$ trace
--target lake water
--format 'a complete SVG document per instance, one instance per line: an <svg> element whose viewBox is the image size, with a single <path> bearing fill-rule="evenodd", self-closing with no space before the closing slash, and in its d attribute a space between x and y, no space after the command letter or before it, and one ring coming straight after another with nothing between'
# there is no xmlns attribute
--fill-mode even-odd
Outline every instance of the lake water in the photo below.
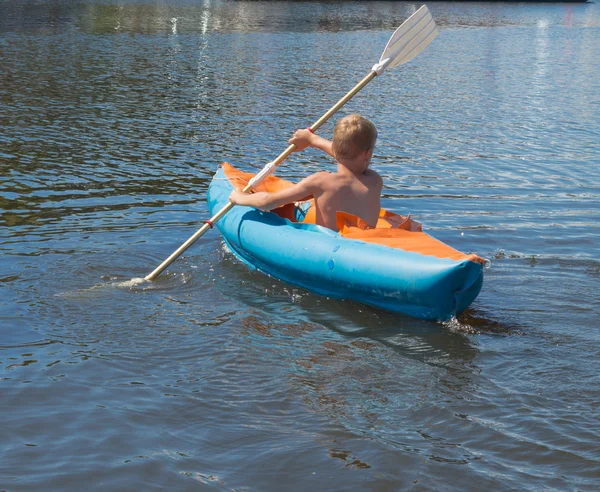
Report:
<svg viewBox="0 0 600 492"><path fill-rule="evenodd" d="M249 270L226 251L217 230L205 235L156 282L126 287L120 282L147 275L209 218L205 197L210 178L224 159L250 170L259 168L283 151L294 129L308 126L370 71L395 28L421 5L408 2L91 1L0 2L0 490L597 490L600 486L600 12L599 4L429 3L441 31L437 39L412 62L376 78L339 115L358 112L375 121L380 135L372 167L384 176L384 207L414 216L434 236L463 251L491 259L481 294L464 316L447 324L424 322L351 303L322 298ZM317 170L332 169L331 161L314 151L290 157L277 174L295 180ZM331 136L332 122L320 134Z"/></svg>

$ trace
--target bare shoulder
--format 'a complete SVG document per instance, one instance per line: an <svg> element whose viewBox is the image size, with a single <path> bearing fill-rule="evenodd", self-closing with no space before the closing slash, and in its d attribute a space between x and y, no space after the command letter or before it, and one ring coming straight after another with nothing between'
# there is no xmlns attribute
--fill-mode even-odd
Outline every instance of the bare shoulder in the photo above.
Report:
<svg viewBox="0 0 600 492"><path fill-rule="evenodd" d="M332 174L326 171L322 171L310 175L304 178L303 182L312 187L323 187L331 180Z"/></svg>
<svg viewBox="0 0 600 492"><path fill-rule="evenodd" d="M382 187L383 183L383 180L381 176L375 171L371 169L367 169L363 174L365 182L369 185L376 187L374 186Z"/></svg>
<svg viewBox="0 0 600 492"><path fill-rule="evenodd" d="M363 173L363 176L375 179L382 179L380 175L375 171L371 169L367 168Z"/></svg>

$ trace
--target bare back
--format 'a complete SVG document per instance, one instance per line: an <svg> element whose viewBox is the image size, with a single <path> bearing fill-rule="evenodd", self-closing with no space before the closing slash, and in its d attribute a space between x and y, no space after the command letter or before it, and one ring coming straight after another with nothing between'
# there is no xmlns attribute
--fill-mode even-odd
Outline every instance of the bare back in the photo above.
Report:
<svg viewBox="0 0 600 492"><path fill-rule="evenodd" d="M316 190L314 194L316 210L316 221L318 225L322 225L336 231L336 212L340 211L356 215L372 226L376 225L380 209L380 198L382 187L382 179L375 171L367 170L361 174L356 175L346 169L340 167L337 173L320 172L315 175Z"/></svg>

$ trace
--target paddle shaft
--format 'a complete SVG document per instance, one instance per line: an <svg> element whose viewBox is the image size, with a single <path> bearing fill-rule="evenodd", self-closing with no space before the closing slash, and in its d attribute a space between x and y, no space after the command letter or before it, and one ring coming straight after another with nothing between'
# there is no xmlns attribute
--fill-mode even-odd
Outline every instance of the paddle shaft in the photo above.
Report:
<svg viewBox="0 0 600 492"><path fill-rule="evenodd" d="M203 235L235 205L229 202L208 221L192 236L175 251L153 271L144 279L150 281L157 277L198 239ZM375 77L378 76L376 72L372 71L364 78L309 128L314 132L326 122L342 107L351 99ZM273 162L275 167L282 163L294 150L297 147L292 143L287 149L278 156ZM243 190L244 194L248 192L253 188L248 184Z"/></svg>

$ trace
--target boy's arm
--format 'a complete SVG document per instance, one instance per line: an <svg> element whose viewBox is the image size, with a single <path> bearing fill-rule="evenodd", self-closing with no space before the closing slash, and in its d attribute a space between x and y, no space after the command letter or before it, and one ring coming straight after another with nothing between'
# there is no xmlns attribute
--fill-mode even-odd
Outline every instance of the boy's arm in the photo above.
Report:
<svg viewBox="0 0 600 492"><path fill-rule="evenodd" d="M308 177L291 187L274 193L262 192L258 192L251 194L247 194L237 190L232 191L229 198L230 202L236 205L248 206L267 211L275 209L286 204L301 200L319 193L322 187L321 185L322 175L328 173L316 173Z"/></svg>
<svg viewBox="0 0 600 492"><path fill-rule="evenodd" d="M307 129L300 129L295 132L293 137L289 140L289 144L293 144L298 148L294 151L301 151L310 146L318 149L335 158L333 150L333 143L330 141L312 133L312 132Z"/></svg>

